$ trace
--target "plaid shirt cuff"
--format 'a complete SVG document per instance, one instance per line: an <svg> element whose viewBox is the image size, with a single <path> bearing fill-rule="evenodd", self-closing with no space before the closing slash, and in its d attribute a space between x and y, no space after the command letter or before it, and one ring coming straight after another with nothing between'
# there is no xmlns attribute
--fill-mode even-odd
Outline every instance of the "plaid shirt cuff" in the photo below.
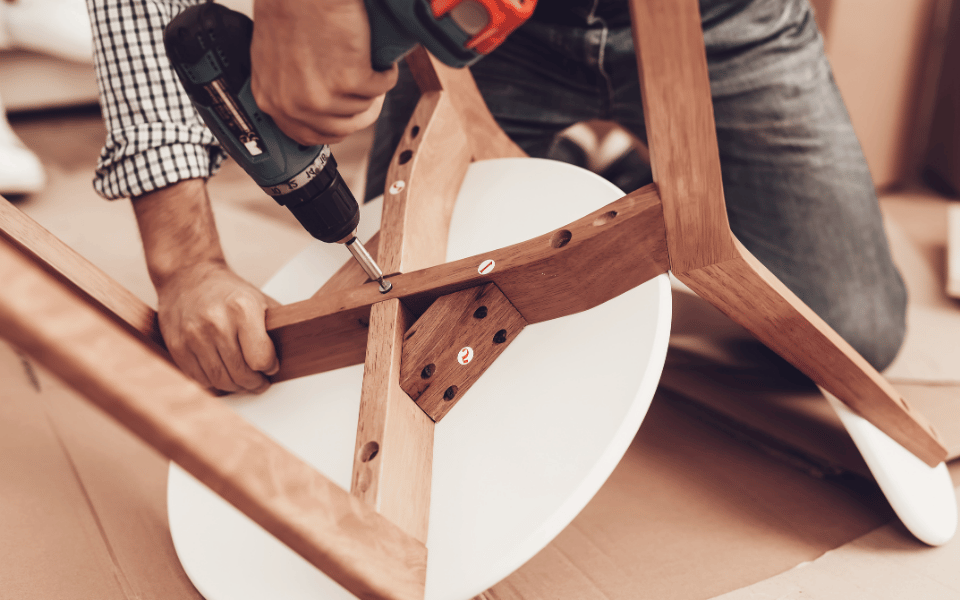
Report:
<svg viewBox="0 0 960 600"><path fill-rule="evenodd" d="M103 197L111 200L128 197L136 197L187 179L208 178L216 172L226 156L207 130L181 131L175 125L154 123L127 130L111 133L101 154L93 183L95 190Z"/></svg>
<svg viewBox="0 0 960 600"><path fill-rule="evenodd" d="M212 133L204 126L179 82L165 53L162 39L164 26L183 8L201 0L88 0L95 51L94 55L102 110L108 134L98 164L93 184L96 191L108 199L138 196L186 179L210 177L217 169L225 156Z"/></svg>

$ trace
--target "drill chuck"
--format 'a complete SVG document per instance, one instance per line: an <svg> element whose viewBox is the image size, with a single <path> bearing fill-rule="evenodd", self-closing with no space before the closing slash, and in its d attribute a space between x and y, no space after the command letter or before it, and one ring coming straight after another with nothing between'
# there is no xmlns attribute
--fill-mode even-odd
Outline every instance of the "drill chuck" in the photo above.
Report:
<svg viewBox="0 0 960 600"><path fill-rule="evenodd" d="M335 159L327 146L323 147L312 164L296 176L287 181L271 186L262 186L263 190L279 204L288 208L305 229L315 238L326 243L334 243L343 241L353 234L359 222L359 208L356 200L339 173Z"/></svg>

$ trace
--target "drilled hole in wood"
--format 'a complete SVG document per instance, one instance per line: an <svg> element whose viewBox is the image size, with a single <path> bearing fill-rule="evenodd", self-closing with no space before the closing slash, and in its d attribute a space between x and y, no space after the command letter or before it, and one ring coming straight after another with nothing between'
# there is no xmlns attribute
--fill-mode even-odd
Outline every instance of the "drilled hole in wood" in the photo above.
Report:
<svg viewBox="0 0 960 600"><path fill-rule="evenodd" d="M507 339L507 332L504 328L495 333L493 340L495 344L500 344L504 343Z"/></svg>
<svg viewBox="0 0 960 600"><path fill-rule="evenodd" d="M594 226L600 226L604 225L608 223L617 217L618 213L615 211L609 211L597 217L593 223Z"/></svg>
<svg viewBox="0 0 960 600"><path fill-rule="evenodd" d="M435 364L432 363L425 366L421 372L421 378L426 379L431 378L435 371Z"/></svg>
<svg viewBox="0 0 960 600"><path fill-rule="evenodd" d="M488 314L488 310L486 306L480 306L473 314L474 318L481 319L485 318Z"/></svg>
<svg viewBox="0 0 960 600"><path fill-rule="evenodd" d="M379 444L374 441L369 441L360 449L359 456L360 462L367 462L373 459L379 453Z"/></svg>
<svg viewBox="0 0 960 600"><path fill-rule="evenodd" d="M448 387L445 392L443 397L445 401L450 401L454 399L458 391L458 387L455 385Z"/></svg>
<svg viewBox="0 0 960 600"><path fill-rule="evenodd" d="M568 230L563 230L558 231L552 238L551 243L552 247L557 248L562 248L570 241L572 237L572 233Z"/></svg>
<svg viewBox="0 0 960 600"><path fill-rule="evenodd" d="M405 164L410 161L413 155L413 150L405 150L399 155L398 159L398 163L401 165Z"/></svg>
<svg viewBox="0 0 960 600"><path fill-rule="evenodd" d="M416 138L420 131L420 127L418 126L414 126L411 128L410 135L411 139L412 139Z"/></svg>

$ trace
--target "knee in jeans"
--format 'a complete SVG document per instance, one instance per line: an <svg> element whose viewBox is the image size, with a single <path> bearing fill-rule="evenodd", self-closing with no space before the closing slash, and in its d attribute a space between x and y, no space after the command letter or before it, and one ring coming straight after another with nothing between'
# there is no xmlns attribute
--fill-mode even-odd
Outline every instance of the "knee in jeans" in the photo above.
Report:
<svg viewBox="0 0 960 600"><path fill-rule="evenodd" d="M835 318L825 320L868 361L876 370L881 371L890 365L896 357L903 343L906 330L906 306L907 294L904 286L900 283L890 289L874 291L872 298L861 295L844 299L839 307L826 311Z"/></svg>

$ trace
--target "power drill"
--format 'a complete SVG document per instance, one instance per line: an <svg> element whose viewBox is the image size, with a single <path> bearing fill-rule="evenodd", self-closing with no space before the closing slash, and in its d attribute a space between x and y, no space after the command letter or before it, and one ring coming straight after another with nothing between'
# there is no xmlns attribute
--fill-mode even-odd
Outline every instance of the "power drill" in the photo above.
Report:
<svg viewBox="0 0 960 600"><path fill-rule="evenodd" d="M163 43L176 73L200 116L228 154L279 204L288 208L313 237L327 243L344 243L371 279L377 281L382 294L393 288L356 236L360 207L337 170L337 164L328 145L304 146L287 137L255 103L251 90L251 48L253 23L248 17L211 1L186 8L166 26ZM532 14L537 0L365 0L370 23L372 67L383 71L420 42L445 64L459 68L470 64L491 51Z"/></svg>

